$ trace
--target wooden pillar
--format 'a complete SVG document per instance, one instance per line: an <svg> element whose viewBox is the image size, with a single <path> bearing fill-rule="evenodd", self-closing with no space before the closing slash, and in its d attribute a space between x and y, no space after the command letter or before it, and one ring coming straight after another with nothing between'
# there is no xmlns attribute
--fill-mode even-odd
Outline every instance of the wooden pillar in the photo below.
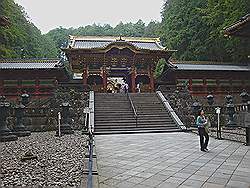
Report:
<svg viewBox="0 0 250 188"><path fill-rule="evenodd" d="M84 64L83 73L82 75L83 79L83 85L87 85L88 73L88 68L86 64Z"/></svg>
<svg viewBox="0 0 250 188"><path fill-rule="evenodd" d="M22 92L22 87L23 89L22 84L22 80L17 80L17 86L16 90L17 88L15 96L16 95L17 96L21 96Z"/></svg>
<svg viewBox="0 0 250 188"><path fill-rule="evenodd" d="M154 78L152 74L150 74L150 84L151 92L154 92Z"/></svg>
<svg viewBox="0 0 250 188"><path fill-rule="evenodd" d="M189 90L191 93L192 89L192 79L189 79Z"/></svg>
<svg viewBox="0 0 250 188"><path fill-rule="evenodd" d="M106 66L103 66L102 74L103 82L103 92L107 92L107 73Z"/></svg>
<svg viewBox="0 0 250 188"><path fill-rule="evenodd" d="M36 96L39 95L40 89L39 79L37 78L36 77L35 84L35 94Z"/></svg>
<svg viewBox="0 0 250 188"><path fill-rule="evenodd" d="M135 81L136 77L136 72L135 67L133 64L131 67L131 89L132 93L135 93L136 91L136 85Z"/></svg>
<svg viewBox="0 0 250 188"><path fill-rule="evenodd" d="M4 90L4 86L3 82L5 81L1 80L0 81L0 96L5 94L3 92Z"/></svg>
<svg viewBox="0 0 250 188"><path fill-rule="evenodd" d="M149 66L149 73L148 73L150 80L150 91L153 92L154 92L154 77L153 73L152 68L153 67Z"/></svg>

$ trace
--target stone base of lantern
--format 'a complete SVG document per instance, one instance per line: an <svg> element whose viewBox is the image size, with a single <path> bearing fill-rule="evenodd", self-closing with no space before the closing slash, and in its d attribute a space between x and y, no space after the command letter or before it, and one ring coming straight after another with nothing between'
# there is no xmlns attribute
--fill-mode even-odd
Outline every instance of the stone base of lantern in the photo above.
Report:
<svg viewBox="0 0 250 188"><path fill-rule="evenodd" d="M16 136L21 137L30 136L31 135L31 131L27 130L26 127L22 126L24 127L20 126L22 127L18 127L14 128L13 132Z"/></svg>
<svg viewBox="0 0 250 188"><path fill-rule="evenodd" d="M1 131L0 132L0 142L4 142L13 141L17 140L18 138L14 133L8 130L3 130Z"/></svg>

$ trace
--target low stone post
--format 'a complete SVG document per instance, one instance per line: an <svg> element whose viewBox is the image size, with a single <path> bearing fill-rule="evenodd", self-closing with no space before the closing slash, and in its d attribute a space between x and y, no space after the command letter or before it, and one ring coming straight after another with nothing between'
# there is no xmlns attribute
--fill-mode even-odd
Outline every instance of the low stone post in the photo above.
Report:
<svg viewBox="0 0 250 188"><path fill-rule="evenodd" d="M70 115L70 114L69 110L71 106L68 102L65 102L60 105L60 106L62 109L62 113L61 111L62 116L60 130L62 135L65 134L73 134L74 132L71 127L69 123ZM59 135L59 133L57 129L56 135Z"/></svg>
<svg viewBox="0 0 250 188"><path fill-rule="evenodd" d="M5 100L7 99L3 96L0 96L0 142L11 141L17 140L18 138L17 136L13 134L7 126L6 123L6 119L8 116L9 111L10 107L10 103Z"/></svg>

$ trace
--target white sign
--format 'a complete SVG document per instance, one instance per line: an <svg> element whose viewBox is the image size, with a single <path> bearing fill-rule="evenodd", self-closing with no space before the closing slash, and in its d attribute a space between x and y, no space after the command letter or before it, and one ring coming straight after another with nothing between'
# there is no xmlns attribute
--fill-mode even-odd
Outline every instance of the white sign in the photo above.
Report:
<svg viewBox="0 0 250 188"><path fill-rule="evenodd" d="M62 113L58 112L58 136L61 137L61 121L60 123L61 118L61 114Z"/></svg>
<svg viewBox="0 0 250 188"><path fill-rule="evenodd" d="M61 120L61 114L62 113L58 112L58 119Z"/></svg>
<svg viewBox="0 0 250 188"><path fill-rule="evenodd" d="M220 114L220 107L216 107L215 109L217 114Z"/></svg>

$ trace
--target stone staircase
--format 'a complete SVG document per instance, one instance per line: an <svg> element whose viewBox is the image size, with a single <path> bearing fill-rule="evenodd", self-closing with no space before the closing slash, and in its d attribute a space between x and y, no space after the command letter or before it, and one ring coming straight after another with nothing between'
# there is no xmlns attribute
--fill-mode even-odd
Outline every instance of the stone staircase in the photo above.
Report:
<svg viewBox="0 0 250 188"><path fill-rule="evenodd" d="M160 130L164 131L168 130L168 131L172 130L176 131L177 127L177 126L171 116L165 108L162 103L157 96L156 93L134 93L136 94L131 94L131 98L137 111L138 117L137 123L137 127L141 127L145 129L156 130Z"/></svg>
<svg viewBox="0 0 250 188"><path fill-rule="evenodd" d="M126 94L95 93L95 133L98 134L126 133L133 133L156 132L167 132L182 131L177 126L172 118L156 95L156 93L133 93L129 94L137 112L137 122L135 117L129 101Z"/></svg>
<svg viewBox="0 0 250 188"><path fill-rule="evenodd" d="M95 93L95 133L104 132L126 131L136 127L136 120L135 120L133 111L132 111L126 94L110 93Z"/></svg>

